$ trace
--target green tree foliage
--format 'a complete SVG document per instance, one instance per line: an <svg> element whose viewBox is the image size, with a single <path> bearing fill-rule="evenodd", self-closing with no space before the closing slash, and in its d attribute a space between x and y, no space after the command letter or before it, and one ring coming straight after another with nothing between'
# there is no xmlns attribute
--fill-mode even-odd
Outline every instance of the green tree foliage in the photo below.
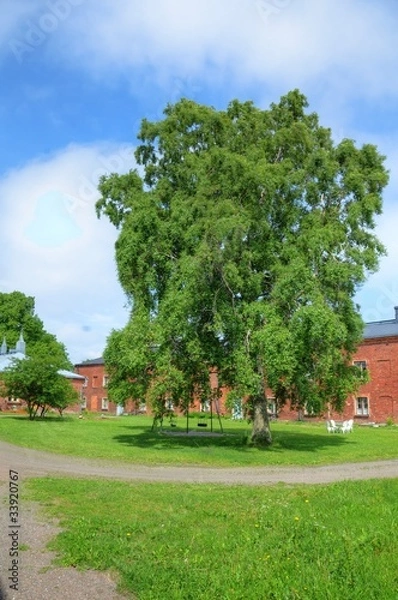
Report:
<svg viewBox="0 0 398 600"><path fill-rule="evenodd" d="M60 365L59 368L71 368L71 364L68 358L66 350L63 344L57 341L55 336L45 331L43 323L35 313L35 301L33 297L29 297L18 291L10 293L0 293L0 343L6 337L8 348L15 347L17 341L22 331L26 345L27 356L32 356L38 353L43 354L48 354Z"/></svg>
<svg viewBox="0 0 398 600"><path fill-rule="evenodd" d="M267 388L271 388L279 403L289 400L293 406L319 411L328 403L340 410L346 398L360 383L360 372L350 364L352 356L362 335L363 324L353 297L370 272L375 271L384 249L374 234L375 218L382 211L382 191L388 180L383 158L372 144L358 147L348 138L335 145L330 130L320 125L317 114L307 112L307 99L295 89L264 111L247 102L232 101L225 112L184 99L165 108L163 121L142 122L136 156L139 168L123 175L114 174L101 178L97 213L106 215L120 231L115 250L119 279L131 303L131 317L125 329L111 333L105 355L110 375L109 393L119 401L138 394L187 403L194 393L209 397L209 368L218 369L219 385L228 385L235 394L250 399L254 418L253 441L271 443L265 399Z"/></svg>
<svg viewBox="0 0 398 600"><path fill-rule="evenodd" d="M43 416L51 408L57 410L61 414L66 407L78 401L78 394L67 379L58 373L59 365L53 360L49 359L48 355L39 354L23 359L14 359L9 367L2 373L1 392L4 396L19 398L26 401L29 417L32 421L38 415Z"/></svg>

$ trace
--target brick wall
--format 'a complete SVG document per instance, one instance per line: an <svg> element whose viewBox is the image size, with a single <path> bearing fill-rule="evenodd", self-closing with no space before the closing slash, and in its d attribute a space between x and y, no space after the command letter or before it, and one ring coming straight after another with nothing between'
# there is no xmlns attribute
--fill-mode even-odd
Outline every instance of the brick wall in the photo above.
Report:
<svg viewBox="0 0 398 600"><path fill-rule="evenodd" d="M82 393L85 400L85 407L88 411L115 414L116 412L116 406L107 400L108 399L106 386L106 374L103 364L82 364L75 367L75 371L86 378Z"/></svg>
<svg viewBox="0 0 398 600"><path fill-rule="evenodd" d="M357 395L359 397L365 397L368 399L369 415L368 420L376 422L385 422L387 418L391 417L398 423L398 336L396 337L370 339L363 342L356 353L355 360L362 361L366 361L366 365L370 376L370 382L361 387ZM356 418L366 419L366 417L357 417Z"/></svg>
<svg viewBox="0 0 398 600"><path fill-rule="evenodd" d="M65 411L66 412L80 412L81 408L81 400L83 396L83 391L84 381L79 379L68 379L70 382L72 386L76 391L78 395L78 399L79 398L77 403L69 406Z"/></svg>
<svg viewBox="0 0 398 600"><path fill-rule="evenodd" d="M82 363L75 366L75 372L85 377L87 382L83 385L82 395L85 400L85 409L91 412L96 412L113 415L117 413L117 405L108 399L107 382L107 374L103 363L95 364L86 363ZM136 402L128 401L125 407L126 412L131 412L136 409Z"/></svg>
<svg viewBox="0 0 398 600"><path fill-rule="evenodd" d="M379 423L385 423L387 419L391 418L398 423L398 336L394 337L376 338L365 340L361 343L353 359L355 361L364 361L371 380L359 388L358 392L348 398L343 413L338 413L331 411L323 416L337 420L353 418L358 423L374 422ZM280 418L291 420L304 416L286 406L279 413ZM361 402L362 409L367 408L367 414L358 414L357 398L364 398Z"/></svg>
<svg viewBox="0 0 398 600"><path fill-rule="evenodd" d="M344 419L354 418L358 422L364 423L369 422L384 423L390 416L398 424L398 336L375 339L370 339L363 341L354 357L354 361L364 361L370 376L370 382L360 388L358 393L348 398L343 413L330 412L322 416L327 418ZM87 400L87 410L112 414L116 414L116 404L108 402L108 411L102 407L102 399L108 397L104 378L106 374L104 364L90 365L76 365L76 372L87 377L87 386L82 391ZM279 419L296 420L300 418L309 418L304 412L300 414L287 405L279 410ZM220 399L220 413L226 413L225 404L227 390L223 387ZM365 405L362 409L369 414L358 415L357 398L364 398ZM210 372L211 387L217 387L217 376L215 372ZM130 402L126 407L127 413L134 408ZM267 397L272 398L272 390L267 390ZM193 410L199 410L199 404L195 403Z"/></svg>

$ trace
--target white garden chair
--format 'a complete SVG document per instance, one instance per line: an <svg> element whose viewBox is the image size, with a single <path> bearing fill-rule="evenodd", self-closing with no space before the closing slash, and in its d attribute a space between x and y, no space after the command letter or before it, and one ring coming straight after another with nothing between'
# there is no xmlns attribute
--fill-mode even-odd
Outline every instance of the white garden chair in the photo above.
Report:
<svg viewBox="0 0 398 600"><path fill-rule="evenodd" d="M341 429L342 433L347 433L352 432L353 428L353 419L349 419L351 420L344 421L344 422Z"/></svg>
<svg viewBox="0 0 398 600"><path fill-rule="evenodd" d="M330 433L334 433L338 431L337 425L336 424L334 420L327 420L326 423L327 431Z"/></svg>

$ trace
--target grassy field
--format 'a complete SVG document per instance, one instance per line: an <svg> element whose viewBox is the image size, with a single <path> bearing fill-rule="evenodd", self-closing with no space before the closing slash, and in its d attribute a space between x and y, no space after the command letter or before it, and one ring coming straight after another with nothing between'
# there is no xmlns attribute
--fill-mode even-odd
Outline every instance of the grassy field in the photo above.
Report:
<svg viewBox="0 0 398 600"><path fill-rule="evenodd" d="M46 478L26 481L25 494L44 505L46 514L60 518L64 530L50 546L59 553L61 564L100 570L110 570L118 574L122 588L140 600L339 600L396 600L398 587L398 480L343 482L325 486L280 486L256 488L200 485L138 484Z"/></svg>
<svg viewBox="0 0 398 600"><path fill-rule="evenodd" d="M59 518L63 531L51 544L62 564L84 569L109 570L117 575L122 589L138 600L338 600L344 598L351 600L395 600L398 587L398 480L347 481L330 485L296 486L279 485L261 487L144 483L57 478L27 479L24 483L23 500L39 501L46 516ZM398 457L398 427L355 427L353 434L328 434L323 424L276 422L272 424L274 443L270 449L256 449L247 444L249 424L223 420L225 437L181 437L151 430L151 419L142 416L111 418L90 417L80 420L76 417L52 418L30 422L26 417L0 416L0 439L19 445L70 455L146 464L196 464L218 466L294 465L327 464ZM186 423L182 418L171 431L183 431ZM197 429L197 420L191 419L191 429Z"/></svg>
<svg viewBox="0 0 398 600"><path fill-rule="evenodd" d="M398 457L398 426L374 428L356 426L351 434L329 434L323 424L296 422L272 422L274 442L270 448L264 449L253 448L246 442L251 427L245 422L238 423L224 418L223 423L225 435L221 437L178 437L174 433L185 430L185 419L177 419L177 427L171 429L173 435L151 430L151 418L142 416L103 418L91 417L80 420L74 416L61 418L52 417L31 422L24 416L0 416L0 439L18 445L68 455L145 464L192 464L218 466L303 465L317 465L394 458ZM193 419L189 421L192 429L198 429L197 420ZM213 428L217 432L217 422Z"/></svg>

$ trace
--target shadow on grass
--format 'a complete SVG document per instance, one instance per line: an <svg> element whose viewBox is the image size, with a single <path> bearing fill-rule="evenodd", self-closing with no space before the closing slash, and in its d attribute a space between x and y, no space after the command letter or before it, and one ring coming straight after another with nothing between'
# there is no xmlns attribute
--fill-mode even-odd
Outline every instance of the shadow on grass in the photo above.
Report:
<svg viewBox="0 0 398 600"><path fill-rule="evenodd" d="M269 449L278 451L289 450L311 452L316 452L321 449L328 447L330 448L343 446L347 444L354 444L358 443L349 435L339 434L327 434L321 433L315 434L308 432L303 432L279 431L273 433L273 446Z"/></svg>
<svg viewBox="0 0 398 600"><path fill-rule="evenodd" d="M213 437L206 435L206 433L194 435L176 435L175 431L171 431L167 429L154 431L149 430L143 431L141 427L125 426L125 429L134 430L130 433L113 436L114 441L127 446L141 448L153 448L159 450L173 450L185 448L208 448L233 449L239 452L246 452L255 448L250 444L248 433L234 429L225 428L224 435ZM288 431L272 432L273 442L271 446L256 449L274 453L289 450L309 452L316 452L324 448L339 447L346 444L356 443L351 437L342 435L305 432L301 431L292 432ZM185 433L180 428L178 433Z"/></svg>
<svg viewBox="0 0 398 600"><path fill-rule="evenodd" d="M16 415L0 413L0 418L4 417L5 419L18 421L22 421L34 423L40 423L65 422L69 422L76 421L76 416L68 414L61 416L57 414L47 414L42 417L38 415L33 419L30 419L28 414L14 414Z"/></svg>

